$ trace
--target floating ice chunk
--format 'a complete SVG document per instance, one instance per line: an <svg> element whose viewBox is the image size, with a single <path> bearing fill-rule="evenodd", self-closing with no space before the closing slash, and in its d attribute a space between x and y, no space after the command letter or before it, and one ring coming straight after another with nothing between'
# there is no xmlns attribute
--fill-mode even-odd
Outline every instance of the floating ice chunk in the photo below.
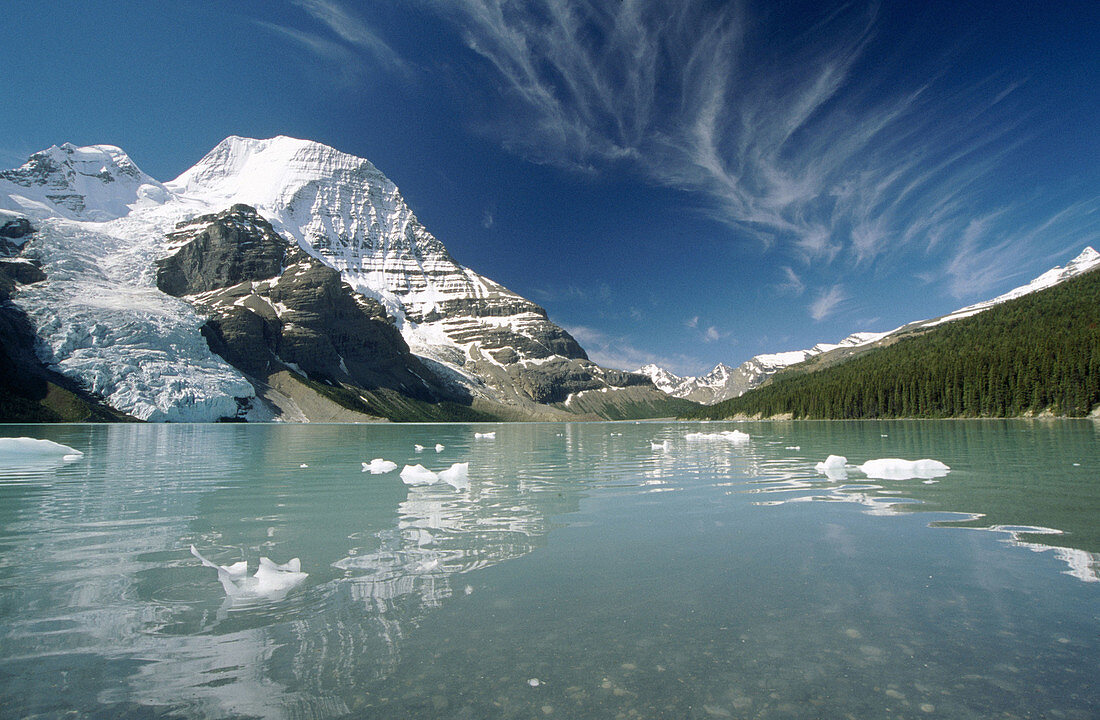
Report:
<svg viewBox="0 0 1100 720"><path fill-rule="evenodd" d="M469 488L468 462L464 463L455 463L449 468L438 473L438 479L450 485L456 489L461 490Z"/></svg>
<svg viewBox="0 0 1100 720"><path fill-rule="evenodd" d="M848 461L845 456L829 455L824 462L820 462L815 465L815 469L820 472L824 472L830 469L843 469Z"/></svg>
<svg viewBox="0 0 1100 720"><path fill-rule="evenodd" d="M298 467L303 468L307 468L309 467L308 464L304 463L303 463Z"/></svg>
<svg viewBox="0 0 1100 720"><path fill-rule="evenodd" d="M21 464L28 459L43 457L60 457L66 461L76 460L83 456L82 452L68 446L48 440L24 437L16 438L0 438L0 466L5 466L9 464Z"/></svg>
<svg viewBox="0 0 1100 720"><path fill-rule="evenodd" d="M397 463L380 458L374 458L370 463L362 462L362 472L369 472L372 474L381 474L391 472L397 468Z"/></svg>
<svg viewBox="0 0 1100 720"><path fill-rule="evenodd" d="M437 453L442 452L445 448L445 446L441 444L436 444L435 446L435 450Z"/></svg>
<svg viewBox="0 0 1100 720"><path fill-rule="evenodd" d="M668 452L670 449L670 440L666 440L660 443L651 442L651 449L656 450Z"/></svg>
<svg viewBox="0 0 1100 720"><path fill-rule="evenodd" d="M415 452L419 453L423 451L424 450L424 446L419 444L415 444L414 447Z"/></svg>
<svg viewBox="0 0 1100 720"><path fill-rule="evenodd" d="M847 480L847 473L846 466L847 460L845 456L830 455L824 462L820 462L815 465L817 472L824 474L830 481Z"/></svg>
<svg viewBox="0 0 1100 720"><path fill-rule="evenodd" d="M797 451L801 449L800 446L787 446L786 449L789 450L795 450Z"/></svg>
<svg viewBox="0 0 1100 720"><path fill-rule="evenodd" d="M532 687L538 687L543 683L537 678L531 678L527 680L527 684Z"/></svg>
<svg viewBox="0 0 1100 720"><path fill-rule="evenodd" d="M418 464L413 466L406 465L401 471L400 476L403 482L407 485L413 486L434 484L439 481L439 475Z"/></svg>
<svg viewBox="0 0 1100 720"><path fill-rule="evenodd" d="M723 441L738 444L742 444L750 441L750 436L746 433L735 430L730 431L723 431L715 433L689 433L684 436L687 441Z"/></svg>
<svg viewBox="0 0 1100 720"><path fill-rule="evenodd" d="M922 459L914 461L894 458L873 459L861 465L857 468L870 478L881 479L892 479L896 480L918 478L933 478L946 476L950 469L947 465L939 461L930 459Z"/></svg>
<svg viewBox="0 0 1100 720"><path fill-rule="evenodd" d="M435 569L439 566L439 559L430 559L432 560L427 560L420 563L416 566L415 571L420 572L428 572Z"/></svg>
<svg viewBox="0 0 1100 720"><path fill-rule="evenodd" d="M475 433L474 437L477 439L495 439L496 435L495 431L490 432L480 433Z"/></svg>
<svg viewBox="0 0 1100 720"><path fill-rule="evenodd" d="M308 574L301 572L301 564L299 558L294 558L284 564L277 564L265 557L260 557L258 570L251 578L247 574L247 561L241 561L229 566L220 566L203 557L192 544L189 551L205 566L217 570L219 579L227 595L234 600L255 598L280 599L291 589L304 581Z"/></svg>

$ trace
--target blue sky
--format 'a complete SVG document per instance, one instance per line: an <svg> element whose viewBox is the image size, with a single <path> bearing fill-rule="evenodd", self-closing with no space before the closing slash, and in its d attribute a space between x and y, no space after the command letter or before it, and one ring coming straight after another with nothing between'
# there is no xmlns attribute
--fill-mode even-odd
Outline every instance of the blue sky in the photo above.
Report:
<svg viewBox="0 0 1100 720"><path fill-rule="evenodd" d="M61 142L118 144L151 176L171 180L227 135L308 137L369 159L396 182L418 216L460 262L544 305L601 362L626 369L654 361L681 373L702 373L720 361L735 365L755 354L806 347L860 330L883 330L995 296L1100 241L1100 2L692 2L688 0L391 0L243 0L239 2L9 2L0 88L0 166L16 167L32 152Z"/></svg>

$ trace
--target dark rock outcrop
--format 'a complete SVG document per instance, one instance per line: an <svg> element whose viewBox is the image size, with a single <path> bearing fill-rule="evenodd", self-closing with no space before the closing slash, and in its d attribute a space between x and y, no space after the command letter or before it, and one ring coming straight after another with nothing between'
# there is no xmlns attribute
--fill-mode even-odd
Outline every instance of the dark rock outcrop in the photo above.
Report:
<svg viewBox="0 0 1100 720"><path fill-rule="evenodd" d="M184 224L169 237L180 249L157 263L157 284L163 292L184 297L210 317L203 330L211 349L261 385L272 375L290 369L313 381L356 391L390 390L417 401L469 403L466 392L442 386L412 353L379 302L355 293L341 278L340 274L288 243L252 207L237 205L222 213L199 217Z"/></svg>
<svg viewBox="0 0 1100 720"><path fill-rule="evenodd" d="M175 296L193 295L237 284L243 281L271 278L279 274L287 262L290 247L252 207L238 203L223 213L201 216L178 226L176 231L168 235L170 242L179 248L175 253L157 262L156 279L157 287L166 293Z"/></svg>

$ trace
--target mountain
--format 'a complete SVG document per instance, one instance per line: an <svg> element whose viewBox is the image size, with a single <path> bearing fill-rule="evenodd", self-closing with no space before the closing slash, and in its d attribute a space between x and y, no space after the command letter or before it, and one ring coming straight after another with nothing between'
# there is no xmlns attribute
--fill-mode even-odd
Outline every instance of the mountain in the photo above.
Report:
<svg viewBox="0 0 1100 720"><path fill-rule="evenodd" d="M721 362L705 375L680 377L654 364L647 364L634 372L650 377L655 386L671 396L707 405L711 405L743 394L747 391L759 386L778 371L814 356L841 348L852 348L871 344L889 333L857 332L834 344L820 343L809 349L757 355L733 369Z"/></svg>
<svg viewBox="0 0 1100 720"><path fill-rule="evenodd" d="M1042 275L1046 280L1023 287L1031 289L995 303L987 303L952 314L950 321L927 321L910 324L878 342L847 352L824 353L776 374L761 388L688 415L699 417L879 418L884 417L1007 417L1040 415L1083 416L1100 408L1100 271L1090 248L1073 267Z"/></svg>
<svg viewBox="0 0 1100 720"><path fill-rule="evenodd" d="M893 342L904 334L969 317L1009 301L1056 285L1100 266L1100 253L1087 246L1078 256L1064 266L1056 267L1044 273L1027 284L1013 289L995 298L965 307L943 316L927 320L916 321L887 332L856 332L835 343L819 343L808 349L757 355L733 369L721 363L709 373L700 377L679 377L655 365L647 365L635 371L651 378L655 386L673 397L682 398L709 405L740 396L749 390L760 386L780 371L818 356L825 356L825 362L836 362L874 347Z"/></svg>
<svg viewBox="0 0 1100 720"><path fill-rule="evenodd" d="M578 392L602 390L603 403L588 403L587 416L616 415L631 407L654 409L668 400L643 377L594 365L574 338L549 320L543 308L458 263L415 217L392 182L368 161L315 142L284 137L259 140L231 136L173 181L161 183L144 174L120 148L104 145L79 148L67 144L34 154L23 167L0 173L0 223L22 238L8 252L35 263L46 279L19 284L10 301L36 331L39 360L122 412L145 420L284 419L488 419L569 419L578 414L564 402Z"/></svg>

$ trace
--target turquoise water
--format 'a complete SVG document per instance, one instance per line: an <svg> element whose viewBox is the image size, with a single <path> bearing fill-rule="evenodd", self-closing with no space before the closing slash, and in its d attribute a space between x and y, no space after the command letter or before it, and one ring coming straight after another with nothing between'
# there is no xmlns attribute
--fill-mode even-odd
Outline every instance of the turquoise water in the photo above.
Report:
<svg viewBox="0 0 1100 720"><path fill-rule="evenodd" d="M0 468L0 717L533 718L1093 718L1100 716L1100 454L1093 422L898 422L868 423L634 423L463 425L200 425L0 426L0 435L48 438L85 452L82 459ZM212 571L190 554L190 545L219 564L300 558L306 579L282 595L230 598ZM813 468L829 454L846 455L851 464L882 457L940 459L952 468L946 477L872 481L858 472L831 481ZM438 471L468 461L471 487L405 486L396 472L371 476L360 465L377 457ZM747 431L748 443L688 440L688 433Z"/></svg>

